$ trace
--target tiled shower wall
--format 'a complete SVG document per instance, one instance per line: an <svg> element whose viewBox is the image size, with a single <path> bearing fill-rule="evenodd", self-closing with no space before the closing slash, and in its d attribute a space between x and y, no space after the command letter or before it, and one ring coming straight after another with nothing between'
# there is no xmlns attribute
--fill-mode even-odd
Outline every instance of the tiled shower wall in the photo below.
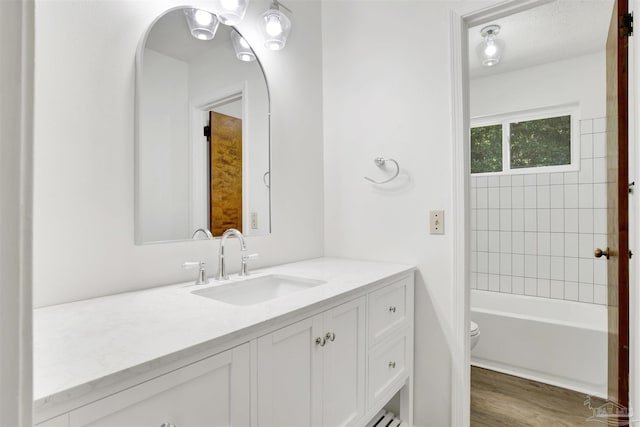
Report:
<svg viewBox="0 0 640 427"><path fill-rule="evenodd" d="M595 247L606 248L607 209L606 186L606 122L604 118L581 120L580 151L580 172L569 172L471 177L471 286L475 289L601 304L606 304L607 267L605 259L595 259L593 253Z"/></svg>

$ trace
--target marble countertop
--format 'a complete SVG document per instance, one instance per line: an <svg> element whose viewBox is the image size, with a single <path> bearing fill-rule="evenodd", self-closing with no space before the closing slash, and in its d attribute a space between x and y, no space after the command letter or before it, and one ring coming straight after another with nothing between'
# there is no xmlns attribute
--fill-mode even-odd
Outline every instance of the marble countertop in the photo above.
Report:
<svg viewBox="0 0 640 427"><path fill-rule="evenodd" d="M378 262L350 260L335 258L319 258L257 270L252 276L275 273L325 280L325 284L262 303L248 306L235 306L192 294L192 291L221 285L212 280L210 285L195 285L191 282L108 296L36 309L34 313L34 406L36 411L76 398L105 384L112 384L123 371L133 369L137 373L157 368L172 360L171 355L190 349L201 351L203 344L215 347L216 343L239 333L246 334L267 322L276 320L302 309L309 309L324 302L387 278L413 271L414 266Z"/></svg>

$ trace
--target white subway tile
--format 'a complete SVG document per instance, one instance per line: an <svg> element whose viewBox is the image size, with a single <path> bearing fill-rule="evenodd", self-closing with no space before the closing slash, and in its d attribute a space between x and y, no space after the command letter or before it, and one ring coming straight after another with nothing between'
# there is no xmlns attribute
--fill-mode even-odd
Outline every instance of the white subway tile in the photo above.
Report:
<svg viewBox="0 0 640 427"><path fill-rule="evenodd" d="M593 183L593 159L581 159L581 165L580 170L578 174L578 179L579 183Z"/></svg>
<svg viewBox="0 0 640 427"><path fill-rule="evenodd" d="M476 189L477 195L476 204L476 208L480 209L484 209L488 208L488 195L487 188L485 187L479 187Z"/></svg>
<svg viewBox="0 0 640 427"><path fill-rule="evenodd" d="M593 156L593 138L591 134L585 134L587 135L582 135L580 139L581 141L580 154L582 159L588 158L592 158Z"/></svg>
<svg viewBox="0 0 640 427"><path fill-rule="evenodd" d="M593 233L594 225L593 221L594 221L594 209L579 209L578 216L579 214L579 233Z"/></svg>
<svg viewBox="0 0 640 427"><path fill-rule="evenodd" d="M602 157L606 157L606 133L599 133L593 135L593 157L596 158Z"/></svg>
<svg viewBox="0 0 640 427"><path fill-rule="evenodd" d="M487 230L488 228L488 210L486 209L476 209L476 229L479 230Z"/></svg>
<svg viewBox="0 0 640 427"><path fill-rule="evenodd" d="M577 184L578 182L578 172L565 172L564 175L564 184Z"/></svg>
<svg viewBox="0 0 640 427"><path fill-rule="evenodd" d="M568 300L577 301L578 301L579 296L578 283L576 282L566 282L565 280L564 285L564 299Z"/></svg>
<svg viewBox="0 0 640 427"><path fill-rule="evenodd" d="M594 259L579 259L579 282L584 283L594 283L593 279Z"/></svg>
<svg viewBox="0 0 640 427"><path fill-rule="evenodd" d="M596 259L594 262L594 283L597 284L606 286L608 283L607 273L608 275L607 266L607 261L602 259Z"/></svg>
<svg viewBox="0 0 640 427"><path fill-rule="evenodd" d="M550 257L550 278L553 280L560 280L560 281L564 280L564 257Z"/></svg>
<svg viewBox="0 0 640 427"><path fill-rule="evenodd" d="M518 254L512 254L512 275L524 277L524 255Z"/></svg>
<svg viewBox="0 0 640 427"><path fill-rule="evenodd" d="M521 295L524 294L524 278L522 277L512 277L512 293Z"/></svg>
<svg viewBox="0 0 640 427"><path fill-rule="evenodd" d="M516 186L523 186L524 184L524 176L522 175L513 175L511 181L511 185L515 187Z"/></svg>
<svg viewBox="0 0 640 427"><path fill-rule="evenodd" d="M593 243L593 248L599 248L603 249L607 247L607 241L608 243L607 235L605 234L594 234L593 237L594 238Z"/></svg>
<svg viewBox="0 0 640 427"><path fill-rule="evenodd" d="M523 208L524 206L524 187L520 186L515 186L517 187L511 187L511 204L512 208Z"/></svg>
<svg viewBox="0 0 640 427"><path fill-rule="evenodd" d="M540 174L536 174L536 184L539 186L548 186L550 183L550 174L546 173L538 173Z"/></svg>
<svg viewBox="0 0 640 427"><path fill-rule="evenodd" d="M537 277L537 256L533 255L525 255L524 258L524 268L525 266L524 276L533 278Z"/></svg>
<svg viewBox="0 0 640 427"><path fill-rule="evenodd" d="M550 296L551 298L560 299L564 299L564 283L563 281L555 280L551 280L550 283Z"/></svg>
<svg viewBox="0 0 640 427"><path fill-rule="evenodd" d="M512 230L515 231L524 231L524 210L522 209L513 209L512 212Z"/></svg>
<svg viewBox="0 0 640 427"><path fill-rule="evenodd" d="M473 176L471 176L470 180L470 184L472 188L478 187L477 186L477 177Z"/></svg>
<svg viewBox="0 0 640 427"><path fill-rule="evenodd" d="M564 184L564 173L562 172L558 172L556 173L552 173L550 176L550 184L553 185L560 185Z"/></svg>
<svg viewBox="0 0 640 427"><path fill-rule="evenodd" d="M550 277L550 256L537 256L537 278L547 279L551 278Z"/></svg>
<svg viewBox="0 0 640 427"><path fill-rule="evenodd" d="M564 217L565 221L564 230L565 232L576 233L579 231L578 209L564 209Z"/></svg>
<svg viewBox="0 0 640 427"><path fill-rule="evenodd" d="M480 252L488 252L488 231L484 230L478 230L477 233L477 250Z"/></svg>
<svg viewBox="0 0 640 427"><path fill-rule="evenodd" d="M580 233L579 236L579 257L584 258L593 259L594 243L594 234Z"/></svg>
<svg viewBox="0 0 640 427"><path fill-rule="evenodd" d="M499 275L495 274L489 274L488 276L489 286L489 290L492 291L499 292L500 290L500 282Z"/></svg>
<svg viewBox="0 0 640 427"><path fill-rule="evenodd" d="M536 186L537 184L537 178L535 174L526 174L528 175L524 175L524 185L527 186Z"/></svg>
<svg viewBox="0 0 640 427"><path fill-rule="evenodd" d="M589 134L593 132L593 120L591 119L583 119L585 120L580 120L580 126L581 134Z"/></svg>
<svg viewBox="0 0 640 427"><path fill-rule="evenodd" d="M487 177L485 176L483 177L477 177L476 180L476 186L479 187L487 187Z"/></svg>
<svg viewBox="0 0 640 427"><path fill-rule="evenodd" d="M561 185L551 185L550 187L549 208L564 208L564 187Z"/></svg>
<svg viewBox="0 0 640 427"><path fill-rule="evenodd" d="M540 184L537 188L537 197L536 201L538 209L543 208L550 208L550 186L546 185L540 186Z"/></svg>
<svg viewBox="0 0 640 427"><path fill-rule="evenodd" d="M546 232L538 232L537 239L537 250L539 255L550 255L550 233Z"/></svg>
<svg viewBox="0 0 640 427"><path fill-rule="evenodd" d="M505 275L501 275L500 278L500 292L507 293L511 293L512 291L512 281L511 276Z"/></svg>
<svg viewBox="0 0 640 427"><path fill-rule="evenodd" d="M551 232L564 232L564 224L565 220L564 215L564 209L550 209L550 228Z"/></svg>
<svg viewBox="0 0 640 427"><path fill-rule="evenodd" d="M524 232L524 254L535 255L537 254L537 232Z"/></svg>
<svg viewBox="0 0 640 427"><path fill-rule="evenodd" d="M512 273L512 265L511 254L507 254L503 253L501 254L500 255L500 274L503 275L511 275Z"/></svg>
<svg viewBox="0 0 640 427"><path fill-rule="evenodd" d="M524 230L527 231L534 232L532 231L537 231L537 210L535 209L525 209L524 212Z"/></svg>
<svg viewBox="0 0 640 427"><path fill-rule="evenodd" d="M492 274L499 274L500 272L500 254L498 253L489 253L489 273Z"/></svg>
<svg viewBox="0 0 640 427"><path fill-rule="evenodd" d="M496 208L496 209L500 207L500 201L499 199L500 189L496 187L495 188L491 187L489 188L488 189L488 207L491 208Z"/></svg>
<svg viewBox="0 0 640 427"><path fill-rule="evenodd" d="M564 269L565 281L574 282L578 282L579 278L579 258L565 258L565 264Z"/></svg>
<svg viewBox="0 0 640 427"><path fill-rule="evenodd" d="M606 117L601 117L603 118L597 118L593 120L593 131L594 133L605 132L607 131L606 121Z"/></svg>
<svg viewBox="0 0 640 427"><path fill-rule="evenodd" d="M556 257L564 257L564 233L551 233L551 238L550 236L551 242L550 255Z"/></svg>
<svg viewBox="0 0 640 427"><path fill-rule="evenodd" d="M542 297L546 297L546 298L550 297L550 280L548 279L538 279L537 282L537 296Z"/></svg>
<svg viewBox="0 0 640 427"><path fill-rule="evenodd" d="M488 275L485 273L478 273L477 276L477 288L481 290L488 290Z"/></svg>
<svg viewBox="0 0 640 427"><path fill-rule="evenodd" d="M513 228L511 226L512 224L512 214L511 209L500 209L500 230L505 231L509 231Z"/></svg>
<svg viewBox="0 0 640 427"><path fill-rule="evenodd" d="M473 272L477 272L477 251L473 250L471 251L470 260L470 270Z"/></svg>
<svg viewBox="0 0 640 427"><path fill-rule="evenodd" d="M534 278L530 278L528 277L524 279L525 284L524 282L525 287L524 292L525 295L536 296L537 294L537 280Z"/></svg>
<svg viewBox="0 0 640 427"><path fill-rule="evenodd" d="M594 184L579 184L579 208L585 208L592 209L594 201L593 200L593 194Z"/></svg>
<svg viewBox="0 0 640 427"><path fill-rule="evenodd" d="M488 240L489 252L496 253L500 252L500 232L498 231L489 231L488 234Z"/></svg>
<svg viewBox="0 0 640 427"><path fill-rule="evenodd" d="M478 252L477 255L477 272L482 273L488 273L488 253L486 252Z"/></svg>
<svg viewBox="0 0 640 427"><path fill-rule="evenodd" d="M524 207L527 208L532 208L532 209L536 208L537 192L537 187L533 186L527 187L525 185L524 190Z"/></svg>
<svg viewBox="0 0 640 427"><path fill-rule="evenodd" d="M488 209L488 229L491 230L499 230L500 228L500 213L499 209L490 209L492 208Z"/></svg>
<svg viewBox="0 0 640 427"><path fill-rule="evenodd" d="M564 252L566 257L572 257L579 258L579 233L565 233L565 243Z"/></svg>
<svg viewBox="0 0 640 427"><path fill-rule="evenodd" d="M592 301L596 304L606 305L607 303L607 290L606 286L598 285L594 285L594 301Z"/></svg>
<svg viewBox="0 0 640 427"><path fill-rule="evenodd" d="M477 273L473 272L470 275L470 284L472 289L477 289Z"/></svg>
<svg viewBox="0 0 640 427"><path fill-rule="evenodd" d="M498 176L489 176L487 180L487 183L488 187L499 187L500 185L500 177Z"/></svg>
<svg viewBox="0 0 640 427"><path fill-rule="evenodd" d="M475 209L476 208L477 200L477 189L475 188L471 188L470 195L470 207L471 209Z"/></svg>
<svg viewBox="0 0 640 427"><path fill-rule="evenodd" d="M594 285L593 284L585 283L580 283L579 286L579 300L580 302L584 302L593 303L593 294L594 288L593 290Z"/></svg>
<svg viewBox="0 0 640 427"><path fill-rule="evenodd" d="M515 255L515 253L520 254L524 254L524 232L520 231L513 231L512 234L512 251Z"/></svg>
<svg viewBox="0 0 640 427"><path fill-rule="evenodd" d="M593 233L599 233L603 234L607 233L607 209L598 208L593 210L594 220Z"/></svg>
<svg viewBox="0 0 640 427"><path fill-rule="evenodd" d="M502 175L504 176L500 176L500 186L503 187L509 187L512 185L511 182L511 176L509 175Z"/></svg>
<svg viewBox="0 0 640 427"><path fill-rule="evenodd" d="M499 199L499 205L501 209L509 209L512 207L511 202L511 197L512 187L502 187L498 190L500 190Z"/></svg>
<svg viewBox="0 0 640 427"><path fill-rule="evenodd" d="M593 195L593 208L607 208L607 184L603 183L594 184Z"/></svg>
<svg viewBox="0 0 640 427"><path fill-rule="evenodd" d="M606 158L598 158L593 160L593 183L605 183L608 181L607 176L607 167Z"/></svg>
<svg viewBox="0 0 640 427"><path fill-rule="evenodd" d="M542 232L550 232L550 209L537 209L537 231Z"/></svg>
<svg viewBox="0 0 640 427"><path fill-rule="evenodd" d="M578 208L578 184L566 184L564 190L564 208Z"/></svg>
<svg viewBox="0 0 640 427"><path fill-rule="evenodd" d="M512 251L512 238L511 231L501 231L500 234L500 251L503 253L511 253Z"/></svg>

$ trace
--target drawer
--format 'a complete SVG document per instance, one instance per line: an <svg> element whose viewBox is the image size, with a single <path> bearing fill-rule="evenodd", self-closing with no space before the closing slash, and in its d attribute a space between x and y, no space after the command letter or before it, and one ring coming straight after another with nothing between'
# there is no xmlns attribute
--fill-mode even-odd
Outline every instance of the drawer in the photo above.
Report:
<svg viewBox="0 0 640 427"><path fill-rule="evenodd" d="M407 337L403 335L399 338L391 341L382 345L371 353L369 357L369 408L398 381L404 381L407 373L406 364L406 353Z"/></svg>
<svg viewBox="0 0 640 427"><path fill-rule="evenodd" d="M411 280L406 278L373 292L369 296L369 345L373 346L392 333L404 325L407 317L407 302L408 286Z"/></svg>

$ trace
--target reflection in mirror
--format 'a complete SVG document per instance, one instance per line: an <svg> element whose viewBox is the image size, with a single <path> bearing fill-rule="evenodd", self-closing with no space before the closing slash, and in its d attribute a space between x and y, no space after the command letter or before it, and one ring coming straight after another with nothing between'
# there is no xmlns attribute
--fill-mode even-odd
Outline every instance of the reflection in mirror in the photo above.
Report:
<svg viewBox="0 0 640 427"><path fill-rule="evenodd" d="M136 240L137 244L206 238L207 233L196 233L197 229L209 230L213 236L220 236L227 228L236 228L248 236L270 233L270 195L269 182L263 178L269 174L269 95L266 79L261 66L250 46L233 27L219 25L212 40L199 40L191 35L183 7L169 11L152 24L137 52L137 83L136 193Z"/></svg>

